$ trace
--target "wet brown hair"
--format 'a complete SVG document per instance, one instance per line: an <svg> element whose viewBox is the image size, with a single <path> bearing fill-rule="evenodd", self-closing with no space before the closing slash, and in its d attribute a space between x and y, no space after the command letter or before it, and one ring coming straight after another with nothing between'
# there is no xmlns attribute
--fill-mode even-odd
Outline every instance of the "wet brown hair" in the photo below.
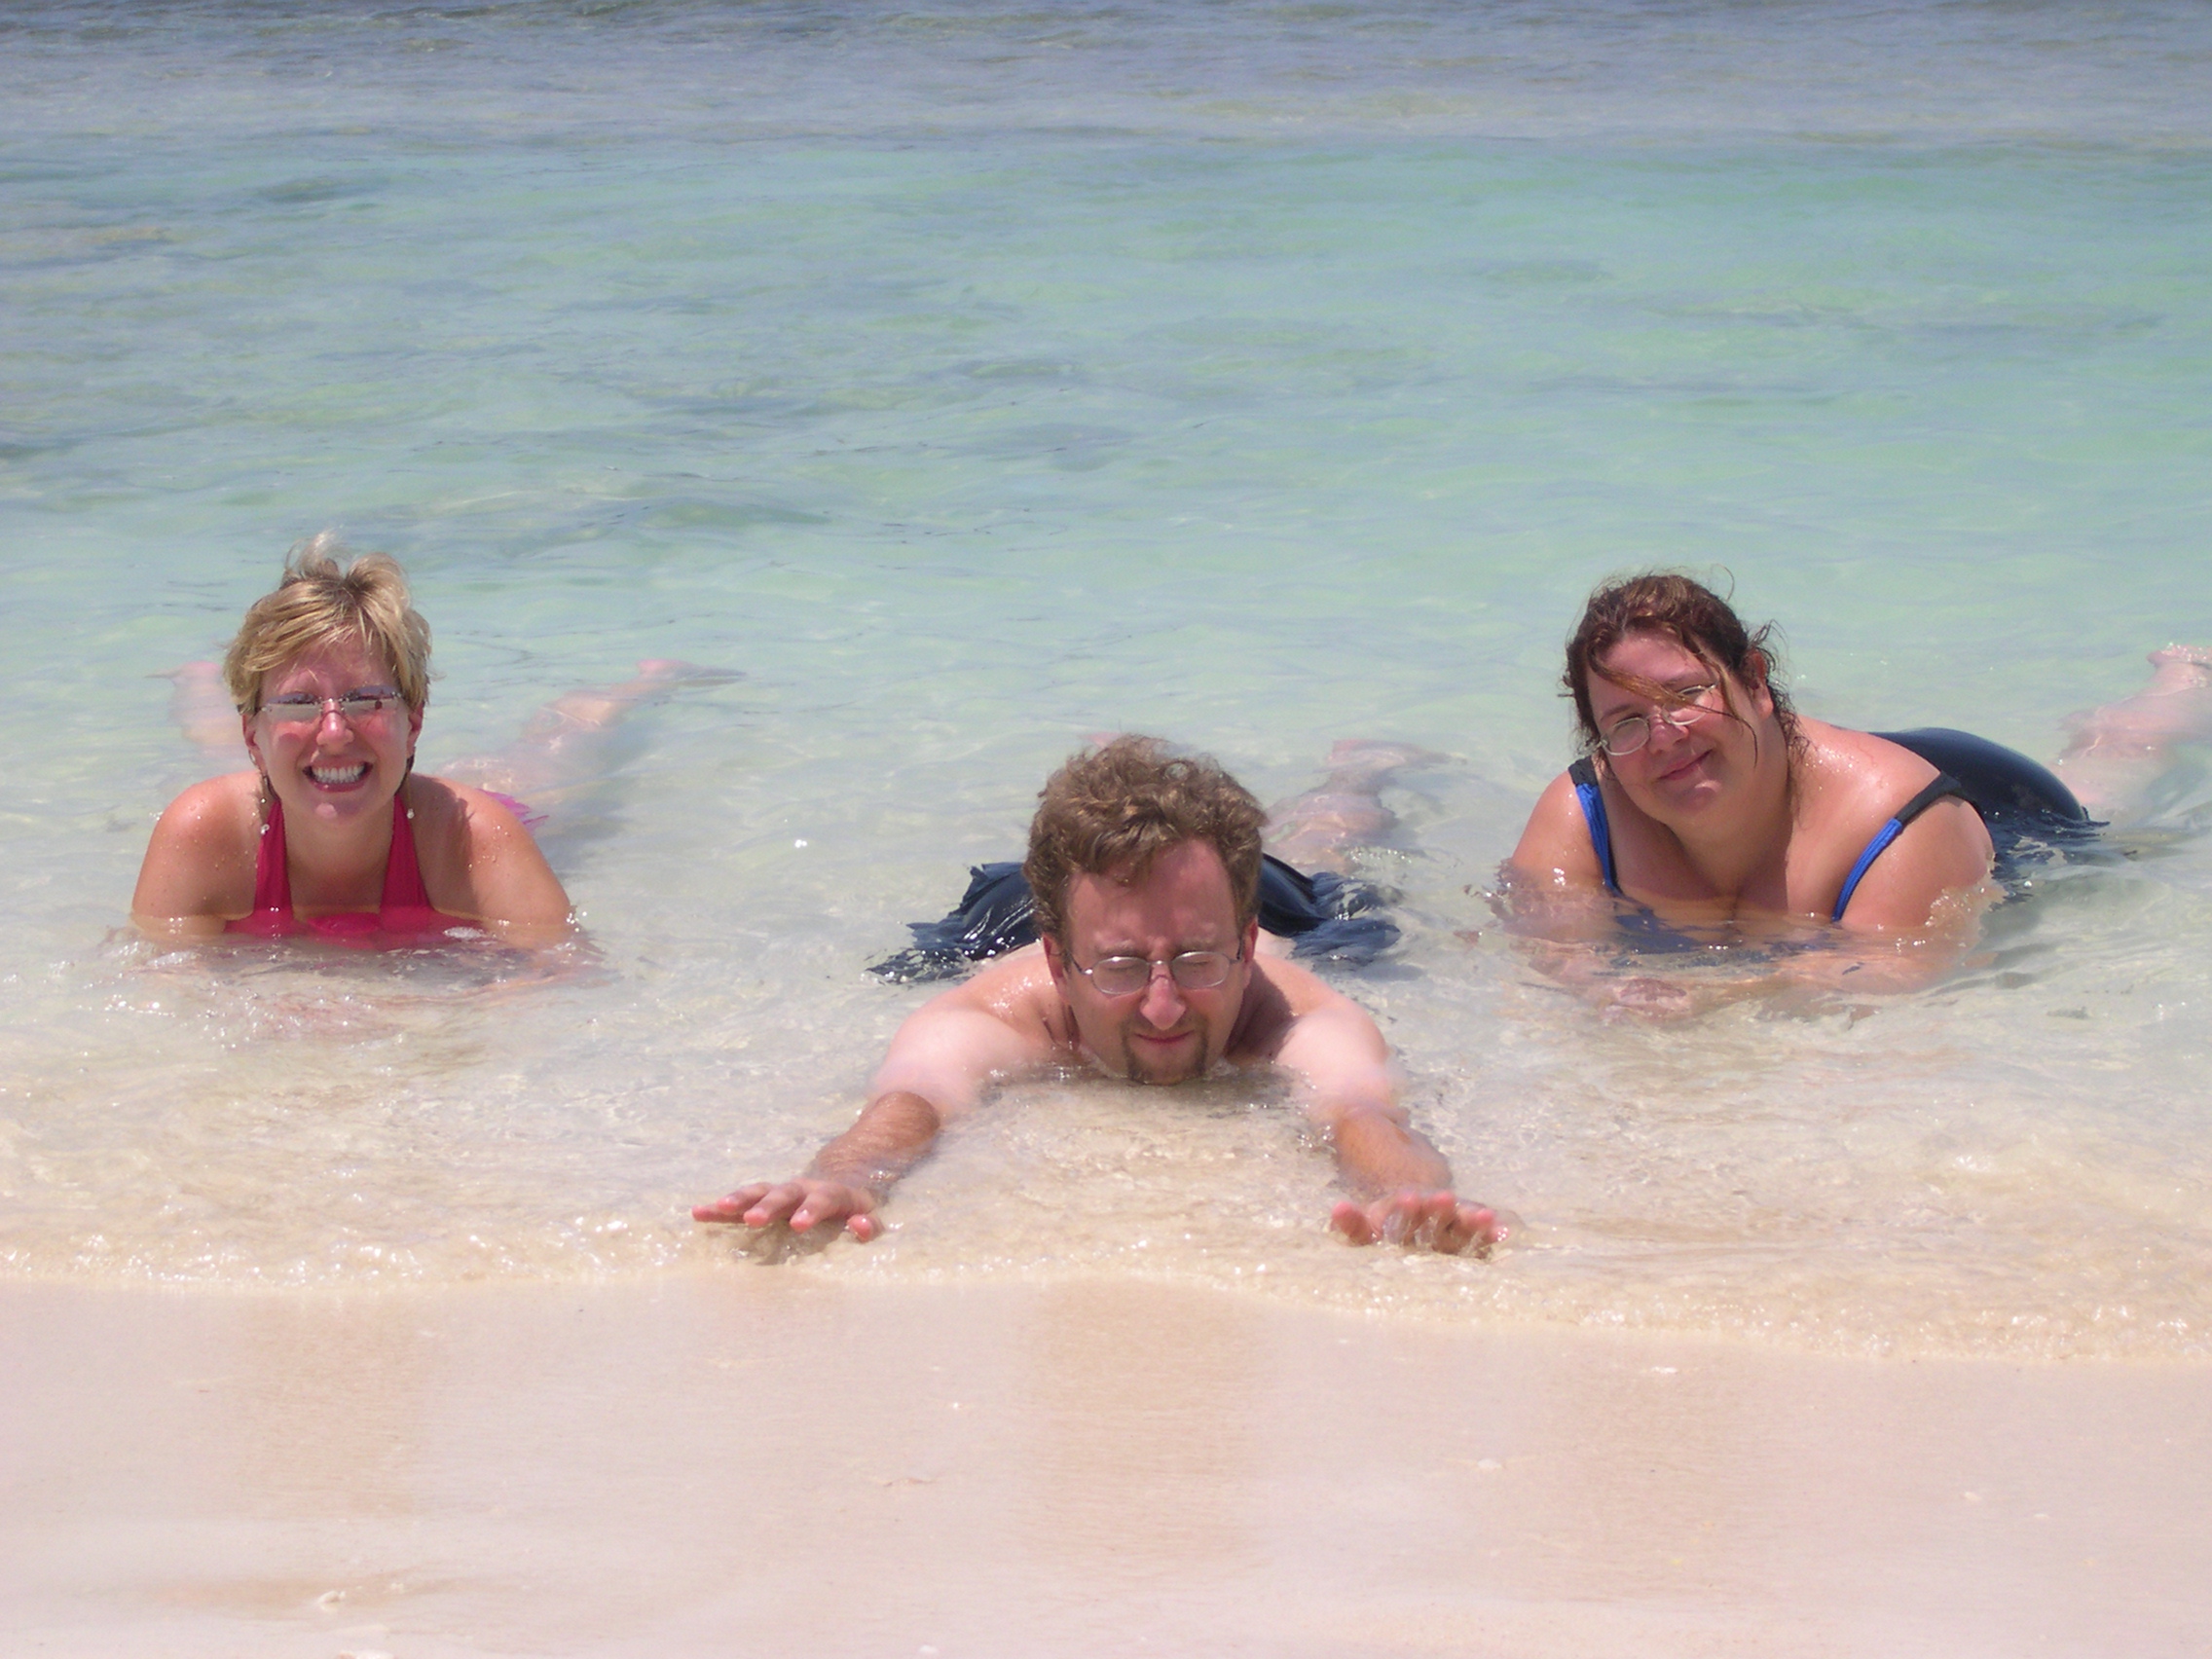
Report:
<svg viewBox="0 0 2212 1659"><path fill-rule="evenodd" d="M1032 825L1023 869L1034 898L1039 933L1066 944L1065 903L1070 885L1079 873L1141 878L1161 855L1187 841L1202 841L1214 847L1228 874L1239 934L1256 913L1265 812L1255 797L1208 756L1177 755L1159 739L1127 734L1092 751L1075 755L1046 782Z"/></svg>
<svg viewBox="0 0 2212 1659"><path fill-rule="evenodd" d="M1663 705L1677 701L1665 686L1639 679L1604 673L1598 661L1630 634L1646 633L1668 636L1711 667L1724 671L1748 690L1766 685L1788 747L1795 751L1800 742L1795 710L1779 680L1779 654L1771 643L1773 623L1750 631L1725 600L1695 578L1677 571L1654 571L1612 580L1595 589L1567 645L1564 684L1574 704L1579 737L1586 751L1602 750L1590 688L1591 677L1600 676ZM1731 706L1727 716L1740 721L1744 717Z"/></svg>
<svg viewBox="0 0 2212 1659"><path fill-rule="evenodd" d="M393 685L412 711L420 712L426 703L429 685L430 628L411 606L405 575L396 561L382 553L365 553L341 566L348 549L334 533L325 532L296 545L289 553L280 584L250 607L223 661L224 680L238 708L247 716L259 712L263 680L307 651L337 640L353 639L391 667Z"/></svg>

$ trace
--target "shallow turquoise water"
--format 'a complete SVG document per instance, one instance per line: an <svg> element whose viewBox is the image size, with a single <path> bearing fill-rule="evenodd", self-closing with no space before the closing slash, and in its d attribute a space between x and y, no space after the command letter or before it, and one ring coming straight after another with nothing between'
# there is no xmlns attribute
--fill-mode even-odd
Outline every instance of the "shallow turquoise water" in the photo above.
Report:
<svg viewBox="0 0 2212 1659"><path fill-rule="evenodd" d="M2200 758L2169 791L2159 856L2065 877L1991 925L1988 957L1953 983L1859 1018L1749 1009L1677 1029L1608 1025L1546 987L1496 935L1482 890L1567 745L1556 655L1580 595L1607 571L1652 562L1724 571L1750 614L1781 618L1803 704L1851 724L1961 723L2047 758L2065 712L2131 690L2147 647L2212 633L2200 541L2212 481L2208 17L2188 7L827 7L823 5L303 9L273 5L30 8L0 38L0 636L13 668L0 1042L0 1259L31 1273L289 1282L641 1270L727 1247L679 1219L683 1201L793 1163L843 1119L912 993L858 973L957 892L966 861L1011 855L1043 773L1089 731L1150 728L1214 751L1268 797L1300 789L1336 736L1397 737L1451 754L1398 795L1404 949L1349 983L1406 1054L1414 1105L1474 1191L1530 1217L1530 1247L1493 1264L1402 1262L1328 1242L1326 1163L1249 1084L1165 1099L1093 1084L1022 1089L914 1180L891 1240L795 1270L878 1274L1137 1269L1434 1314L1758 1330L1824 1346L2200 1352L2212 1313L2203 1074L2212 876ZM428 763L500 745L541 697L674 654L746 673L641 717L600 809L554 822L547 843L607 959L597 979L486 992L496 964L162 958L117 932L152 817L204 763L166 720L166 667L215 653L294 538L330 525L406 561L439 638Z"/></svg>

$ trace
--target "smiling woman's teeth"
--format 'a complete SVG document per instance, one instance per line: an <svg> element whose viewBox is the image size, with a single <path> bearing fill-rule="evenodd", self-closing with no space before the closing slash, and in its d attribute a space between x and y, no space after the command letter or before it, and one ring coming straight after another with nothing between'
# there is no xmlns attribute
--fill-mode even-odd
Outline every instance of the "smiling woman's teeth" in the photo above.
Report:
<svg viewBox="0 0 2212 1659"><path fill-rule="evenodd" d="M344 767L310 767L309 771L311 778L318 784L332 787L349 785L356 782L368 771L367 763L363 762Z"/></svg>

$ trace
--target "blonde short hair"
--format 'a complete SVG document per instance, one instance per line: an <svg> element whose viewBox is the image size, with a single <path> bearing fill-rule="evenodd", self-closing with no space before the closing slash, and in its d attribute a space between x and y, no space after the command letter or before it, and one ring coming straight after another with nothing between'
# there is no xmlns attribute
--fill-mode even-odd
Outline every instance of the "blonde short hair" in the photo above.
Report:
<svg viewBox="0 0 2212 1659"><path fill-rule="evenodd" d="M349 550L334 533L325 532L296 545L289 553L280 584L250 607L223 661L224 680L238 708L247 716L259 712L263 681L307 651L335 641L352 639L389 664L396 689L411 709L419 713L426 702L429 683L430 632L427 622L411 607L406 579L398 563L383 553L365 553L341 566Z"/></svg>

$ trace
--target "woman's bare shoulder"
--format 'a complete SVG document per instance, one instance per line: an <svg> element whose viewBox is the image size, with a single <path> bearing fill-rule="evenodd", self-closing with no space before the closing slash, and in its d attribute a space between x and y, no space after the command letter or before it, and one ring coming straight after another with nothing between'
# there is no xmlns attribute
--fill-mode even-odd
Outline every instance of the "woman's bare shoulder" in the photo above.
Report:
<svg viewBox="0 0 2212 1659"><path fill-rule="evenodd" d="M154 832L157 845L166 840L184 849L218 852L234 842L250 850L250 841L260 828L260 776L249 770L205 780L185 790L165 809Z"/></svg>
<svg viewBox="0 0 2212 1659"><path fill-rule="evenodd" d="M1814 722L1804 722L1818 737L1822 746L1867 768L1870 773L1889 781L1909 783L1916 789L1936 775L1936 768L1918 755L1892 740L1870 732Z"/></svg>
<svg viewBox="0 0 2212 1659"><path fill-rule="evenodd" d="M529 832L505 798L485 790L432 775L416 774L405 785L408 809L413 814L418 839L430 835L452 835L467 845L498 844L517 835L529 838Z"/></svg>
<svg viewBox="0 0 2212 1659"><path fill-rule="evenodd" d="M1868 847L1876 845L1897 813L1939 775L1936 767L1915 753L1872 733L1825 726L1816 746L1819 823L1813 826L1824 864L1816 887L1833 892ZM1945 800L1924 812L1869 866L1852 898L1843 922L1854 930L1920 930L1928 925L1942 895L1977 889L1987 873L1991 843L1977 812L1965 801Z"/></svg>
<svg viewBox="0 0 2212 1659"><path fill-rule="evenodd" d="M1936 768L1913 752L1875 734L1807 720L1804 725L1805 761L1800 774L1815 786L1810 796L1823 817L1854 830L1863 821L1878 827L1937 775Z"/></svg>
<svg viewBox="0 0 2212 1659"><path fill-rule="evenodd" d="M1546 885L1602 887L1604 877L1571 775L1564 771L1548 785L1531 811L1522 836L1508 862L1512 868Z"/></svg>
<svg viewBox="0 0 2212 1659"><path fill-rule="evenodd" d="M241 916L251 908L256 846L260 822L260 775L247 771L209 779L185 791L166 809L152 833L131 903L133 915L155 921Z"/></svg>
<svg viewBox="0 0 2212 1659"><path fill-rule="evenodd" d="M558 931L567 928L571 903L529 830L501 798L481 789L424 774L409 780L405 787L422 874L434 906L444 912L491 922L542 925Z"/></svg>

